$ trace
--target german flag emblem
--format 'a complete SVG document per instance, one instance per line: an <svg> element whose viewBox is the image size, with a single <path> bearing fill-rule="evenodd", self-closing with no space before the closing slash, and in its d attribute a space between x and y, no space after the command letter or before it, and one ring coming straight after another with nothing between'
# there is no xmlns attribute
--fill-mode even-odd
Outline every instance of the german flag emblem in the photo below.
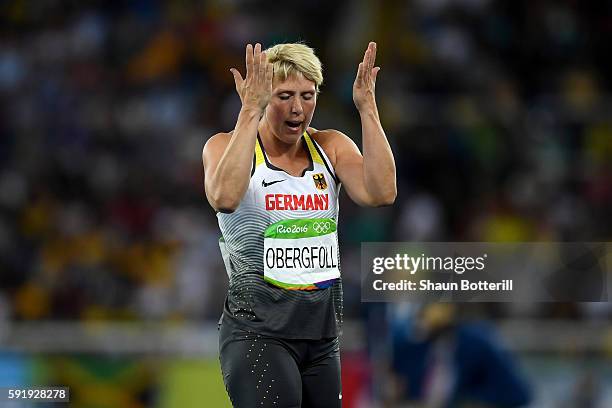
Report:
<svg viewBox="0 0 612 408"><path fill-rule="evenodd" d="M320 190L325 190L327 187L327 183L325 177L323 173L318 173L313 175L313 178L316 188Z"/></svg>

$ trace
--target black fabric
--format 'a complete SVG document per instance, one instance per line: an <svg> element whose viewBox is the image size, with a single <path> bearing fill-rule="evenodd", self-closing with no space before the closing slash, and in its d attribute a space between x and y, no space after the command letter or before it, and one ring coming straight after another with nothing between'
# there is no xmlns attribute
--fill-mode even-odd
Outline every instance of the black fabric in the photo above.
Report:
<svg viewBox="0 0 612 408"><path fill-rule="evenodd" d="M337 279L332 286L321 290L303 291L289 291L269 284L264 281L262 273L242 273L233 277L224 306L222 320L235 328L254 331L269 336L289 339L312 340L335 337L340 334L342 314L342 284L341 279Z"/></svg>
<svg viewBox="0 0 612 408"><path fill-rule="evenodd" d="M221 323L219 337L220 363L227 392L234 408L340 408L342 403L341 391L339 341L337 337L315 340L295 340L276 338L235 328Z"/></svg>

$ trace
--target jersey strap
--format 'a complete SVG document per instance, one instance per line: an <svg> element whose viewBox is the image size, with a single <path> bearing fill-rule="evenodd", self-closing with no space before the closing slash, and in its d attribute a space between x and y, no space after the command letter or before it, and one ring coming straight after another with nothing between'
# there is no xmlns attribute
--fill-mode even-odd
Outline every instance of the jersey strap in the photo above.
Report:
<svg viewBox="0 0 612 408"><path fill-rule="evenodd" d="M303 134L303 136L306 142L309 151L313 160L313 162L321 164L321 165L325 165L323 159L316 148L315 147L310 135L305 131Z"/></svg>
<svg viewBox="0 0 612 408"><path fill-rule="evenodd" d="M255 151L255 167L265 163L265 160L262 147L261 146L259 140L259 136L256 140Z"/></svg>
<svg viewBox="0 0 612 408"><path fill-rule="evenodd" d="M340 182L335 173L332 169L331 165L321 152L321 148L308 132L304 131L304 138L306 141L309 150L313 159L313 161L321 164L325 166L328 172L332 177L337 184L341 183Z"/></svg>

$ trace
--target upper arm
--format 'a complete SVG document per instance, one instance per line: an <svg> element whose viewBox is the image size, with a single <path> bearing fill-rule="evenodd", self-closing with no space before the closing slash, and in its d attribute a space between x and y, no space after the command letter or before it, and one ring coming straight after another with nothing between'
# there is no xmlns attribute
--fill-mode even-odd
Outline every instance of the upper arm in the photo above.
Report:
<svg viewBox="0 0 612 408"><path fill-rule="evenodd" d="M208 198L208 192L215 172L223 154L228 145L231 138L231 133L219 133L212 136L204 145L202 153L202 160L204 171L205 190Z"/></svg>

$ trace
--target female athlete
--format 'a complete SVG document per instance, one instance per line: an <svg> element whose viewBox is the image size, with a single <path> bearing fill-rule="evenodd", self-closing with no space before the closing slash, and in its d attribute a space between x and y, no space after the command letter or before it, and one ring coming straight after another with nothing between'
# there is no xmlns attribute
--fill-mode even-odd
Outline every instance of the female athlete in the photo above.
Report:
<svg viewBox="0 0 612 408"><path fill-rule="evenodd" d="M363 206L391 205L397 196L394 158L380 121L375 98L375 81L380 68L375 66L376 44L371 41L358 68L353 88L353 99L361 118L363 155L351 139L337 130L320 130L310 127L323 77L321 64L312 49L303 44L280 44L263 51L260 44L246 46L246 74L244 78L236 68L231 69L242 105L234 130L212 136L203 148L206 197L216 211L222 236L220 244L229 279L229 287L220 324L220 359L224 382L233 405L238 408L257 407L341 407L342 400L338 335L342 321L342 291L337 236L338 194L342 184L352 200Z"/></svg>

